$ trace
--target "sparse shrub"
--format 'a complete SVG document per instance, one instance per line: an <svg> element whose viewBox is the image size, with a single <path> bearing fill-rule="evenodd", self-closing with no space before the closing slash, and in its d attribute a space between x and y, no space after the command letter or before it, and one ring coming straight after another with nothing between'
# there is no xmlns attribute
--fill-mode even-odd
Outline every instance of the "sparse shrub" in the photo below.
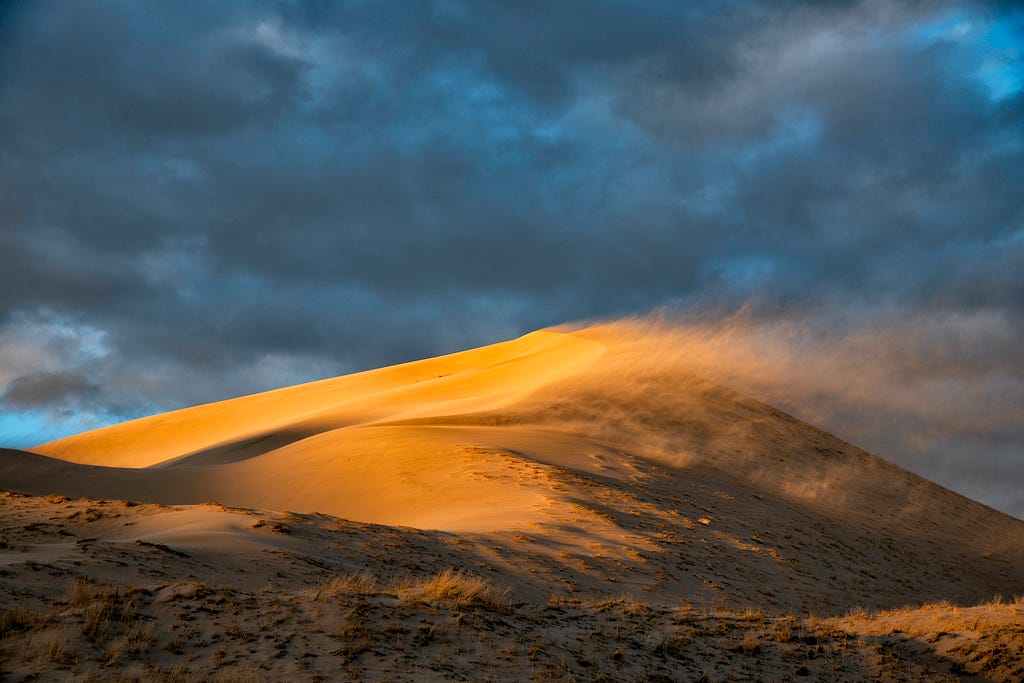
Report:
<svg viewBox="0 0 1024 683"><path fill-rule="evenodd" d="M48 630L39 635L32 644L49 665L55 665L61 668L68 668L74 665L78 659L69 645L74 637L72 628L66 625L59 628Z"/></svg>
<svg viewBox="0 0 1024 683"><path fill-rule="evenodd" d="M142 591L130 588L124 590L113 584L77 580L68 587L67 600L70 607L81 611L83 621L81 628L82 637L99 648L112 638L127 638L122 647L145 638L142 630L138 630L135 623L138 598Z"/></svg>
<svg viewBox="0 0 1024 683"><path fill-rule="evenodd" d="M847 610L846 615L849 618L867 618L869 610L863 606L858 605L852 607Z"/></svg>
<svg viewBox="0 0 1024 683"><path fill-rule="evenodd" d="M322 596L336 596L340 594L372 595L380 592L380 585L376 576L367 569L353 574L344 574L321 583L315 599L319 599Z"/></svg>
<svg viewBox="0 0 1024 683"><path fill-rule="evenodd" d="M445 569L437 575L424 579L397 581L396 588L400 598L405 602L415 604L419 603L434 604L449 607L461 607L475 604L495 608L503 608L507 606L508 591L496 588L484 578L459 571Z"/></svg>
<svg viewBox="0 0 1024 683"><path fill-rule="evenodd" d="M233 622L225 631L231 637L244 643L250 643L258 640L258 636L253 632L243 629L237 622Z"/></svg>
<svg viewBox="0 0 1024 683"><path fill-rule="evenodd" d="M699 620L699 613L692 608L688 607L684 608L680 608L675 611L672 620L672 622L676 624L692 624Z"/></svg>
<svg viewBox="0 0 1024 683"><path fill-rule="evenodd" d="M756 609L746 608L740 618L744 621L755 623L763 623L766 618L765 612L759 608Z"/></svg>
<svg viewBox="0 0 1024 683"><path fill-rule="evenodd" d="M121 592L120 588L114 584L83 579L77 579L69 584L66 594L68 605L73 608L84 607L97 602L107 602L120 596Z"/></svg>
<svg viewBox="0 0 1024 683"><path fill-rule="evenodd" d="M351 609L344 616L342 625L338 633L341 645L330 653L342 658L347 662L352 662L365 652L372 648L377 639L377 635L367 627L367 621L362 618L358 610Z"/></svg>
<svg viewBox="0 0 1024 683"><path fill-rule="evenodd" d="M434 640L437 630L437 624L421 624L413 639L414 644L418 647L424 647Z"/></svg>
<svg viewBox="0 0 1024 683"><path fill-rule="evenodd" d="M795 638L793 630L795 619L777 622L772 628L767 637L769 640L780 643L791 643Z"/></svg>
<svg viewBox="0 0 1024 683"><path fill-rule="evenodd" d="M183 666L177 666L166 672L161 672L161 676L158 680L168 683L263 683L272 679L255 664L242 664L236 663L219 671L212 672L204 669L193 671ZM132 681L139 680L133 677Z"/></svg>
<svg viewBox="0 0 1024 683"><path fill-rule="evenodd" d="M549 608L561 608L567 606L574 606L580 604L580 599L564 595L551 595L549 598L546 606Z"/></svg>
<svg viewBox="0 0 1024 683"><path fill-rule="evenodd" d="M7 607L0 615L0 634L6 635L30 630L45 622L46 618L29 610L20 604Z"/></svg>
<svg viewBox="0 0 1024 683"><path fill-rule="evenodd" d="M682 658L686 656L687 649L694 639L695 631L689 628L684 628L677 631L664 639L656 649L654 653L667 655L676 658Z"/></svg>
<svg viewBox="0 0 1024 683"><path fill-rule="evenodd" d="M621 610L624 614L635 617L648 613L650 609L649 605L641 602L630 596L623 595L616 598L607 598L591 603L592 607L596 612L601 613L614 608Z"/></svg>
<svg viewBox="0 0 1024 683"><path fill-rule="evenodd" d="M156 643L155 630L155 624L151 622L147 623L140 623L136 622L129 627L119 636L113 638L105 651L108 665L116 663L125 657L132 657L146 652Z"/></svg>
<svg viewBox="0 0 1024 683"><path fill-rule="evenodd" d="M72 583L68 591L68 602L70 607L82 609L82 637L96 645L105 638L112 623L125 616L120 608L122 607L119 590L110 584L100 584L80 580Z"/></svg>
<svg viewBox="0 0 1024 683"><path fill-rule="evenodd" d="M740 650L745 653L750 654L760 651L761 647L761 641L760 634L755 630L748 630L740 644Z"/></svg>

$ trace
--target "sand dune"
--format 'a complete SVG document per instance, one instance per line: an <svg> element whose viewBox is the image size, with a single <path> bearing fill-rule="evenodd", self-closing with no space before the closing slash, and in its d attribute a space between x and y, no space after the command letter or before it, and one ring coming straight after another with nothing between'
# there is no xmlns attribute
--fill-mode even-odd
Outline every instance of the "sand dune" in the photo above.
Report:
<svg viewBox="0 0 1024 683"><path fill-rule="evenodd" d="M569 591L584 555L571 556L561 565L525 562L535 573L510 571L502 556L528 558L523 541L346 522L328 516L250 511L208 505L171 507L0 493L0 643L0 670L7 680L273 681L290 680L622 680L833 680L838 681L965 680L1018 681L1024 673L1024 647L1019 628L1024 612L1023 600L958 607L947 602L878 613L854 609L841 616L756 610L739 602L696 608L683 599L656 601L620 595L607 598Z"/></svg>
<svg viewBox="0 0 1024 683"><path fill-rule="evenodd" d="M1024 589L1024 524L926 481L770 407L694 376L684 359L672 358L656 335L642 338L626 325L608 325L573 331L544 330L493 346L166 413L63 439L0 459L1 485L15 490L179 505L214 501L238 507L326 514L360 522L479 534L531 533L539 558L583 550L635 569L638 576L616 579L649 594L706 603L724 597L765 605L855 604L897 605L912 599L979 599ZM576 585L606 592L613 569L581 572Z"/></svg>
<svg viewBox="0 0 1024 683"><path fill-rule="evenodd" d="M411 417L479 412L513 403L540 387L581 370L600 356L604 348L594 341L542 330L512 341L457 354L306 384L153 416L37 446L32 451L78 463L118 467L148 467L185 459L195 464L219 464L261 455L293 441L337 429Z"/></svg>
<svg viewBox="0 0 1024 683"><path fill-rule="evenodd" d="M479 349L180 410L89 432L22 451L0 451L0 488L48 498L10 498L3 508L4 544L0 556L14 587L30 584L35 571L127 582L138 574L164 586L182 578L244 591L272 590L285 602L328 576L350 576L369 570L382 579L455 570L481 576L523 606L552 600L597 601L628 596L647 605L842 615L854 608L887 609L943 601L971 604L1024 593L1024 523L939 487L758 401L698 377L695 366L655 334L637 335L634 326L608 325L572 331L547 330ZM379 589L373 610L401 600L403 588Z"/></svg>

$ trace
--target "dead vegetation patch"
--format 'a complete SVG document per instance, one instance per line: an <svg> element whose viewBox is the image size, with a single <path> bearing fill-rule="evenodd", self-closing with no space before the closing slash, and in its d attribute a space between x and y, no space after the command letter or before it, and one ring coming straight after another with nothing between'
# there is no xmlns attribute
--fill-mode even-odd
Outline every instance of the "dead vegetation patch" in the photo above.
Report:
<svg viewBox="0 0 1024 683"><path fill-rule="evenodd" d="M446 569L435 575L424 578L397 579L392 585L401 601L408 604L429 604L452 608L474 605L500 610L507 607L509 591L495 586L482 577L456 570Z"/></svg>
<svg viewBox="0 0 1024 683"><path fill-rule="evenodd" d="M648 603L635 597L592 599L561 594L543 600L511 602L507 590L476 574L451 568L429 573L384 578L368 569L326 577L314 588L286 590L270 586L249 591L191 581L147 587L74 579L48 602L35 595L8 599L0 612L0 668L11 680L254 681L299 680L403 680L416 670L440 678L472 680L734 680L950 680L966 674L994 681L1015 681L1024 676L1024 632L1021 601L970 607L938 605L888 612L857 612L847 617L820 618L737 607L683 607Z"/></svg>

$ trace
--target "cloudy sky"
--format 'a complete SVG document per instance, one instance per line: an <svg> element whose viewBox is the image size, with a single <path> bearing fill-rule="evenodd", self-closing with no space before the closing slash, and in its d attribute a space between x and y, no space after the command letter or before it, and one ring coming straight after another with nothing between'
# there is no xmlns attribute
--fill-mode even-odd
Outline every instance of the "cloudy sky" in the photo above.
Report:
<svg viewBox="0 0 1024 683"><path fill-rule="evenodd" d="M563 321L637 314L660 307L679 322L742 311L757 331L742 343L769 345L806 388L820 369L821 383L789 397L781 374L766 396L900 464L1024 517L1024 54L1024 12L1012 2L411 2L66 2L0 4L0 445L22 447L130 417L493 342ZM863 377L889 383L864 400ZM859 392L844 393L845 377L860 378Z"/></svg>

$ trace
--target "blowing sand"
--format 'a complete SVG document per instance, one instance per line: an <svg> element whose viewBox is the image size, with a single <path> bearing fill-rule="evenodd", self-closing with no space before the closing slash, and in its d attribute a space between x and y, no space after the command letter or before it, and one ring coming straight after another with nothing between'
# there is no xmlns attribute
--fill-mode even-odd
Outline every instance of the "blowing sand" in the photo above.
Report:
<svg viewBox="0 0 1024 683"><path fill-rule="evenodd" d="M917 676L930 680L971 671L1007 681L1024 674L1019 602L996 603L996 596L1024 595L1024 523L930 483L775 409L697 377L687 359L622 325L567 331L546 330L493 346L167 413L0 455L0 488L9 490L1 509L0 581L3 585L2 663L14 678L126 673L144 679L333 679L604 680L784 679L805 675L838 680Z"/></svg>

